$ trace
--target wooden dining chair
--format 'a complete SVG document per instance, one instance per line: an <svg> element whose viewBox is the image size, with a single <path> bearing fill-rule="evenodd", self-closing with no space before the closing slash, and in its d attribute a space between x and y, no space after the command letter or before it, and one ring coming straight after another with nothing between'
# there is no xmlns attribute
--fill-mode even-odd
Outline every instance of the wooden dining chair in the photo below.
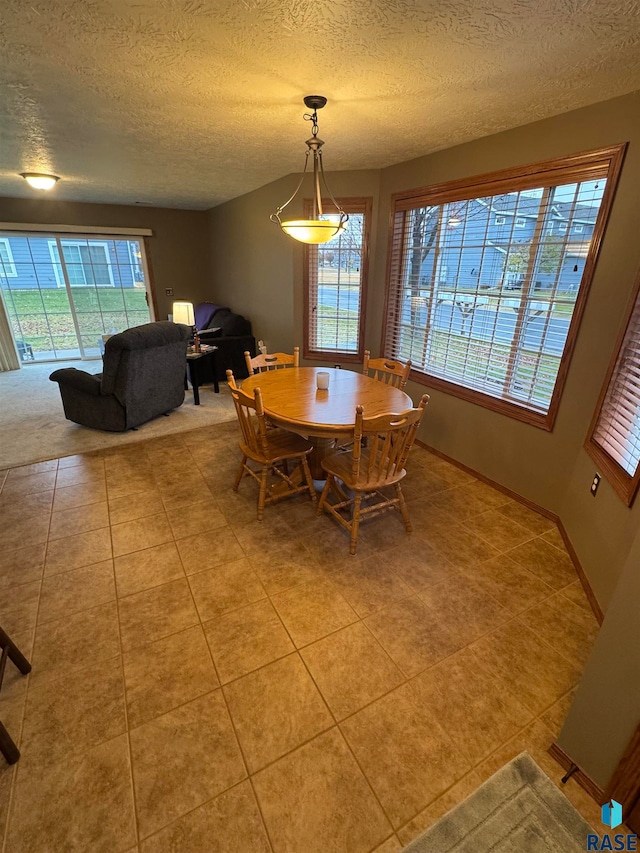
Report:
<svg viewBox="0 0 640 853"><path fill-rule="evenodd" d="M295 346L293 355L282 353L260 354L252 358L249 352L245 351L244 355L249 375L269 370L273 370L286 367L299 367L299 347Z"/></svg>
<svg viewBox="0 0 640 853"><path fill-rule="evenodd" d="M1 689L6 667L7 661L11 661L24 676L31 671L31 665L15 644L2 628L0 628L0 689ZM0 752L4 757L8 764L13 764L20 758L20 751L1 721L0 722Z"/></svg>
<svg viewBox="0 0 640 853"><path fill-rule="evenodd" d="M370 359L370 350L365 350L363 368L363 374L372 376L375 379L395 386L403 390L408 380L412 363L410 359L405 364L402 361L382 358L374 359Z"/></svg>
<svg viewBox="0 0 640 853"><path fill-rule="evenodd" d="M401 514L407 532L411 532L411 525L400 483L406 474L405 465L430 396L424 394L417 408L397 414L387 414L365 419L362 405L357 407L353 446L350 451L339 452L324 459L321 464L328 477L317 509L318 516L324 511L333 516L350 534L350 554L355 555L361 521L395 509ZM392 486L396 496L385 495L381 490ZM337 502L332 504L327 501L330 489L337 498Z"/></svg>
<svg viewBox="0 0 640 853"><path fill-rule="evenodd" d="M252 397L237 387L231 370L227 370L227 380L233 398L242 435L240 446L243 456L233 488L237 492L243 476L251 476L259 485L257 518L262 521L265 505L307 490L314 503L317 499L307 459L314 446L300 436L278 428L267 429L260 389L256 387ZM297 462L301 465L304 481L299 484L293 479L295 471L289 474L288 462ZM268 489L269 473L276 477L276 482ZM250 466L249 460L259 466L256 471Z"/></svg>

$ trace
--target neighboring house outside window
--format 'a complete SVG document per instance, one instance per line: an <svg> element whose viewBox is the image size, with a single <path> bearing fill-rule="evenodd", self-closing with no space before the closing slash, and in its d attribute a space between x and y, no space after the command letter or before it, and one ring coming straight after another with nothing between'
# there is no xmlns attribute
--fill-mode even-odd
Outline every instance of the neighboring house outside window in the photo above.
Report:
<svg viewBox="0 0 640 853"><path fill-rule="evenodd" d="M515 227L520 228L525 228L526 226L526 221L525 219L521 217L516 217Z"/></svg>
<svg viewBox="0 0 640 853"><path fill-rule="evenodd" d="M392 200L391 253L387 283L386 314L382 351L386 357L412 360L412 379L548 430L553 426L590 281L622 161L624 145L493 174L395 194ZM549 234L552 218L559 215L570 224L577 218L586 228L579 242L569 243L568 234ZM512 224L498 233L494 229L496 212ZM439 274L443 264L447 269L446 283Z"/></svg>
<svg viewBox="0 0 640 853"><path fill-rule="evenodd" d="M369 233L372 205L372 198L338 199L340 204L350 216L345 231L328 243L305 246L304 281L304 357L320 360L362 361L364 353L364 332L368 262ZM305 215L311 215L311 202L305 202Z"/></svg>
<svg viewBox="0 0 640 853"><path fill-rule="evenodd" d="M638 368L640 364L640 279L639 275L601 392L587 438L585 448L626 504L630 506L634 500L640 480L640 389L638 385Z"/></svg>
<svg viewBox="0 0 640 853"><path fill-rule="evenodd" d="M0 238L0 277L17 277L17 273L15 264L9 241L7 238Z"/></svg>
<svg viewBox="0 0 640 853"><path fill-rule="evenodd" d="M75 286L89 285L96 286L115 286L109 254L108 244L102 241L90 240L76 241L64 239L60 241L70 285ZM55 278L59 287L65 286L57 244L55 240L50 240L49 245Z"/></svg>
<svg viewBox="0 0 640 853"><path fill-rule="evenodd" d="M500 226L504 225L506 222L506 216L502 215L496 215L495 218L495 225Z"/></svg>

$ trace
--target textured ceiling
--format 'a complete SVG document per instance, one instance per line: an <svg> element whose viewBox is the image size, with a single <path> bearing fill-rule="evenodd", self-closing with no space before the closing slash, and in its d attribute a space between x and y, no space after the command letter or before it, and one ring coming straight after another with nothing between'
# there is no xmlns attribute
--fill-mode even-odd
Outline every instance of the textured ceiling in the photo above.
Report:
<svg viewBox="0 0 640 853"><path fill-rule="evenodd" d="M319 92L330 99L319 120L327 170L378 168L640 88L639 3L621 0L259 0L0 0L0 195L29 197L34 194L16 174L23 171L52 171L63 178L53 193L59 199L206 209L301 168L310 124L303 121L302 95Z"/></svg>

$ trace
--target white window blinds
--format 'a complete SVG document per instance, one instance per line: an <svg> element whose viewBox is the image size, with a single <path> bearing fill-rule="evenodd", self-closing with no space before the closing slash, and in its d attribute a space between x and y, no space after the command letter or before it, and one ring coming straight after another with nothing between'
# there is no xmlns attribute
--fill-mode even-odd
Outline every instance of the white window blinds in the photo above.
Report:
<svg viewBox="0 0 640 853"><path fill-rule="evenodd" d="M605 382L586 449L591 445L592 454L623 499L630 505L635 495L640 477L640 318L639 278L630 310L627 313L626 327Z"/></svg>
<svg viewBox="0 0 640 853"><path fill-rule="evenodd" d="M345 361L362 361L368 263L368 238L371 210L371 199L340 199L340 204L350 216L345 230L329 243L306 247L305 252L305 357L331 359L338 355Z"/></svg>
<svg viewBox="0 0 640 853"><path fill-rule="evenodd" d="M580 157L527 167L525 174L501 173L463 183L458 182L395 196L392 213L391 255L389 268L384 355L413 362L413 377L458 395L550 429L593 268L619 166L610 148L583 162Z"/></svg>

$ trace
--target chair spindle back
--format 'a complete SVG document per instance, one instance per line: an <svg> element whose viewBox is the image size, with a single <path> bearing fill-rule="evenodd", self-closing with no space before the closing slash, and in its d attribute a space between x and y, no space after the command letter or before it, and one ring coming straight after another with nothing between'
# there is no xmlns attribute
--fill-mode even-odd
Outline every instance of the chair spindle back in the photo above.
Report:
<svg viewBox="0 0 640 853"><path fill-rule="evenodd" d="M299 367L299 347L295 346L293 355L278 352L270 354L262 353L252 358L249 352L245 351L244 355L249 375L253 375L256 373L288 367Z"/></svg>
<svg viewBox="0 0 640 853"><path fill-rule="evenodd" d="M429 396L425 394L421 399L418 407L398 414L388 414L365 419L362 405L357 407L353 451L352 474L355 479L363 478L368 482L380 482L386 480L404 467L419 427L424 411L429 400ZM367 452L363 454L363 440L366 436L367 442Z"/></svg>
<svg viewBox="0 0 640 853"><path fill-rule="evenodd" d="M232 371L227 370L228 383L230 388L243 438L243 442L252 453L261 456L267 455L268 449L267 429L261 392L259 388L255 388L253 397L244 392L236 386Z"/></svg>
<svg viewBox="0 0 640 853"><path fill-rule="evenodd" d="M407 382L411 368L412 363L410 359L405 363L397 360L381 358L375 359L370 359L370 350L365 350L363 366L363 374L370 376L378 381L403 389Z"/></svg>

